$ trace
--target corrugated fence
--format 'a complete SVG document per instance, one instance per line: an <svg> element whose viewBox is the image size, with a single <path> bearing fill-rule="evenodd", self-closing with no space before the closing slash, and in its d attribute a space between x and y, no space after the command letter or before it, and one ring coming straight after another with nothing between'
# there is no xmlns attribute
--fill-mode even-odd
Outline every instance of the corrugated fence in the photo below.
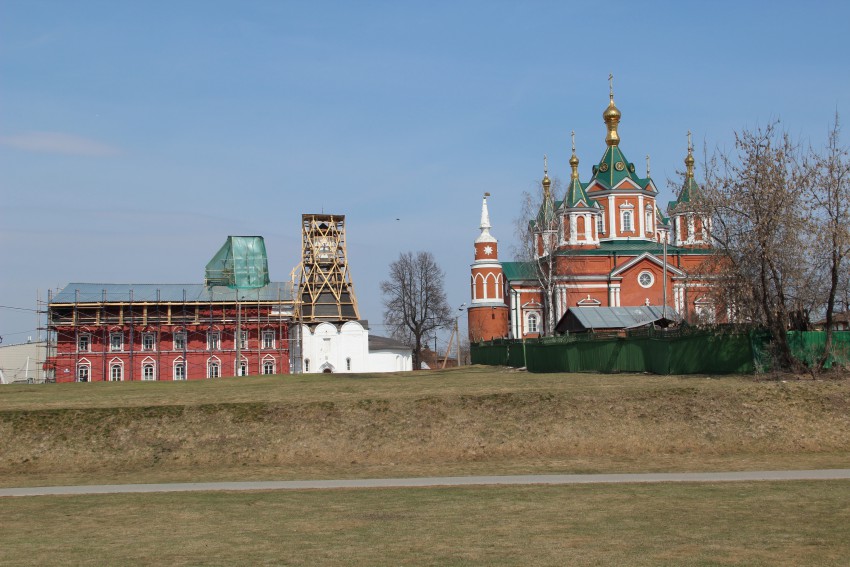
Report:
<svg viewBox="0 0 850 567"><path fill-rule="evenodd" d="M770 351L769 336L764 331L714 333L705 331L667 332L641 330L624 336L590 334L525 340L499 340L471 345L472 364L480 364L525 367L532 372L651 372L656 374L749 373L770 369ZM824 332L790 332L789 342L795 355L809 364L823 353L825 337ZM837 361L847 365L850 350L850 332L835 332L834 337L834 358L830 359L828 366Z"/></svg>

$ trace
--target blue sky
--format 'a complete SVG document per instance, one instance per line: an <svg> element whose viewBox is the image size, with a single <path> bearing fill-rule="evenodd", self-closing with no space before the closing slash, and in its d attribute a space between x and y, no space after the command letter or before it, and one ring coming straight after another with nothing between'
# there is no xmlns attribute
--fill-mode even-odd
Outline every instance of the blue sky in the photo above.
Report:
<svg viewBox="0 0 850 567"><path fill-rule="evenodd" d="M569 178L570 131L574 129L583 181L605 149L602 116L608 97L608 74L613 72L623 151L642 173L647 153L664 203L674 195L666 183L682 165L689 128L698 147L730 147L734 131L780 119L793 135L821 145L836 110L850 117L850 58L837 23L850 21L847 3L753 2L481 2L85 1L0 0L0 305L34 309L36 295L74 281L130 283L190 283L202 281L204 266L230 234L264 235L273 279L286 280L299 259L300 214L325 211L347 215L351 268L362 313L378 335L383 331L379 283L400 251L430 250L446 271L448 297L455 307L468 300L468 273L483 193L489 190L492 232L501 241L502 259L508 259L520 196L541 178L543 153L549 156L550 175ZM33 313L1 308L0 334L9 345L35 335Z"/></svg>

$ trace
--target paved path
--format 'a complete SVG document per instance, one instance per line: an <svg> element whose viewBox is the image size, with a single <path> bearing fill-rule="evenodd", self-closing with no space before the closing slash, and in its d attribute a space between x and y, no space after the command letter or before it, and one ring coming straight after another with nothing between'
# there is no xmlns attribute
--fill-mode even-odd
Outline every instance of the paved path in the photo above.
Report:
<svg viewBox="0 0 850 567"><path fill-rule="evenodd" d="M440 477L328 480L230 482L97 485L10 488L0 488L0 497L19 496L74 495L169 492L291 490L365 488L437 487L446 486L506 485L551 485L605 483L711 482L819 480L850 479L850 469L822 469L815 470L715 472L689 473L590 474Z"/></svg>

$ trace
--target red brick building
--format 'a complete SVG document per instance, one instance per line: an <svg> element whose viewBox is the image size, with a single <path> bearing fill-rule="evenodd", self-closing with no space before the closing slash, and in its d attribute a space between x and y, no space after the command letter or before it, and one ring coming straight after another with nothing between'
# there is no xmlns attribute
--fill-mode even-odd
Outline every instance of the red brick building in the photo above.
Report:
<svg viewBox="0 0 850 567"><path fill-rule="evenodd" d="M289 325L293 309L291 284L272 282L262 288L238 291L224 286L208 286L201 284L117 284L71 283L48 301L48 326L52 337L46 364L56 381L187 380L243 375L288 373L290 369ZM238 352L240 363L238 367L236 336L241 336Z"/></svg>
<svg viewBox="0 0 850 567"><path fill-rule="evenodd" d="M475 262L472 267L472 306L469 311L469 334L472 341L501 337L535 337L548 331L546 325L557 323L570 307L664 305L686 320L722 317L709 295L713 280L709 261L713 256L710 237L710 220L696 212L690 201L699 189L694 177L694 157L689 142L686 160L686 178L677 199L668 204L666 216L657 203L658 191L647 167L646 176L641 178L621 150L618 126L622 115L614 103L613 91L603 117L606 126L606 148L588 182L581 182L574 141L570 162L571 173L566 192L560 200L551 194L551 183L546 172L542 181L543 203L536 218L530 221L536 243L537 261L498 262L495 241L489 231L486 198L482 215L482 233L475 242ZM541 265L550 278L551 302L544 300L544 286L538 274ZM546 312L548 303L552 305L553 317ZM489 317L484 307L493 309Z"/></svg>

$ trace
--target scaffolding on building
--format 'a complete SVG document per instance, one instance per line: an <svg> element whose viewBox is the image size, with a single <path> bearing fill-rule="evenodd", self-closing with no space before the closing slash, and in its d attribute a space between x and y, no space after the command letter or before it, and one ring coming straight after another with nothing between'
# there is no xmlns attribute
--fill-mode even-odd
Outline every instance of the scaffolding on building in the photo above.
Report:
<svg viewBox="0 0 850 567"><path fill-rule="evenodd" d="M303 214L302 219L302 255L298 293L298 320L304 324L313 324L325 321L335 323L360 320L360 316L347 259L345 224L345 215L313 214Z"/></svg>

